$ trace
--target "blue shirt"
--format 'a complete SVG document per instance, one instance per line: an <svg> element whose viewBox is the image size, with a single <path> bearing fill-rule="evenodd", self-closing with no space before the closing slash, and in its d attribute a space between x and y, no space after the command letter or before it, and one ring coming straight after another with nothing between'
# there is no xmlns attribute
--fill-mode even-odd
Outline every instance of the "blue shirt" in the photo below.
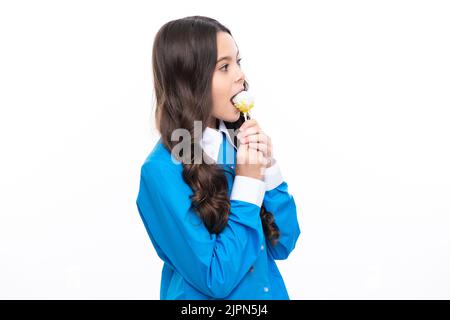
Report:
<svg viewBox="0 0 450 320"><path fill-rule="evenodd" d="M163 262L160 295L160 300L189 299L290 299L281 274L274 260L285 260L294 248L300 233L295 202L284 180L276 186L264 187L264 182L258 179L235 175L235 165L227 163L231 152L231 159L236 160L236 151L223 134L220 143L220 150L217 163L223 167L228 181L228 191L231 205L227 227L219 234L210 234L191 206L192 189L182 179L182 164L173 158L160 139L155 146L141 167L140 188L136 202L138 210L154 248ZM273 213L280 232L279 243L274 247L265 237L260 216L261 202L263 202L266 210Z"/></svg>

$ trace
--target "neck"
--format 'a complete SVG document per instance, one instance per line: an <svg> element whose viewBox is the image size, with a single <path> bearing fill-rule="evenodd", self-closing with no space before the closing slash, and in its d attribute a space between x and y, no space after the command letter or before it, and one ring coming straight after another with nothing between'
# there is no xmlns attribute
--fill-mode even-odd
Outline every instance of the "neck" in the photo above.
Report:
<svg viewBox="0 0 450 320"><path fill-rule="evenodd" d="M217 118L216 118L212 116L211 116L209 121L207 125L207 127L213 128L214 129L218 129L217 120Z"/></svg>

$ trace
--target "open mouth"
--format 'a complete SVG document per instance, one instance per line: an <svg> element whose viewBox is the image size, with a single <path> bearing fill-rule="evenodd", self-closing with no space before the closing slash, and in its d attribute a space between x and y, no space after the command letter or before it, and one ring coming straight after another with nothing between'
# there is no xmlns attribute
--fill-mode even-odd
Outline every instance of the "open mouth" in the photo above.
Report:
<svg viewBox="0 0 450 320"><path fill-rule="evenodd" d="M240 93L245 90L242 90L238 92L230 98L231 103L234 105L233 99Z"/></svg>

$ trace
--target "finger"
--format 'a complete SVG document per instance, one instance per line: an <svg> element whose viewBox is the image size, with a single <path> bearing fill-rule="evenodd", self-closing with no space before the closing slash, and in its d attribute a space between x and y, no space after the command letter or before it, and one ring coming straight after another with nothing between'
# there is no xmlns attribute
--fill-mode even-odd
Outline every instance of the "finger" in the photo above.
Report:
<svg viewBox="0 0 450 320"><path fill-rule="evenodd" d="M273 157L273 151L272 138L271 140L270 136L266 136L267 138L268 153L268 157Z"/></svg>
<svg viewBox="0 0 450 320"><path fill-rule="evenodd" d="M240 126L239 131L243 131L247 129L252 126L257 125L257 121L255 119L251 119L246 121Z"/></svg>
<svg viewBox="0 0 450 320"><path fill-rule="evenodd" d="M249 148L261 151L263 153L264 157L267 157L268 155L268 146L266 144L250 142L248 145L249 145Z"/></svg>
<svg viewBox="0 0 450 320"><path fill-rule="evenodd" d="M259 164L259 158L258 151L252 148L249 148L248 151L248 158L249 164Z"/></svg>
<svg viewBox="0 0 450 320"><path fill-rule="evenodd" d="M241 143L258 142L268 145L268 139L266 135L262 133L256 133L258 134L253 134L248 136L241 139L240 138Z"/></svg>
<svg viewBox="0 0 450 320"><path fill-rule="evenodd" d="M270 137L267 145L268 147L268 151L267 156L270 158L274 157L273 156L273 148L272 143Z"/></svg>
<svg viewBox="0 0 450 320"><path fill-rule="evenodd" d="M258 151L258 164L262 165L262 169L263 168L267 165L267 159L261 151ZM264 173L263 171L262 173Z"/></svg>
<svg viewBox="0 0 450 320"><path fill-rule="evenodd" d="M267 148L267 150L266 157L271 158L273 158L273 151L272 146L268 145Z"/></svg>
<svg viewBox="0 0 450 320"><path fill-rule="evenodd" d="M262 130L258 127L260 126L253 126L249 128L242 132L238 133L238 135L237 135L239 139L244 138L250 135L255 134L262 133Z"/></svg>
<svg viewBox="0 0 450 320"><path fill-rule="evenodd" d="M258 134L249 136L240 140L240 142L246 144L253 143L257 143L260 145L266 145L260 147L261 150L264 151L264 155L269 158L274 156L273 155L273 151L272 144L270 137L262 133L263 134Z"/></svg>
<svg viewBox="0 0 450 320"><path fill-rule="evenodd" d="M263 153L263 152L260 151L252 148L249 148L248 151L248 164L257 165L265 164L266 162L266 158Z"/></svg>
<svg viewBox="0 0 450 320"><path fill-rule="evenodd" d="M248 152L248 144L240 144L237 151L236 160L237 164L244 164L247 162Z"/></svg>

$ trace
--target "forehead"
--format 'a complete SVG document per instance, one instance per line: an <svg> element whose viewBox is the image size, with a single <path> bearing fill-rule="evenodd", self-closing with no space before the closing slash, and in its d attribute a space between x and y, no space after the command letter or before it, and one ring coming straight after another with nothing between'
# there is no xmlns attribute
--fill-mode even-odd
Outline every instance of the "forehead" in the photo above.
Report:
<svg viewBox="0 0 450 320"><path fill-rule="evenodd" d="M236 56L238 49L234 40L231 35L225 32L218 32L217 35L217 52L219 57L228 55L232 56Z"/></svg>

